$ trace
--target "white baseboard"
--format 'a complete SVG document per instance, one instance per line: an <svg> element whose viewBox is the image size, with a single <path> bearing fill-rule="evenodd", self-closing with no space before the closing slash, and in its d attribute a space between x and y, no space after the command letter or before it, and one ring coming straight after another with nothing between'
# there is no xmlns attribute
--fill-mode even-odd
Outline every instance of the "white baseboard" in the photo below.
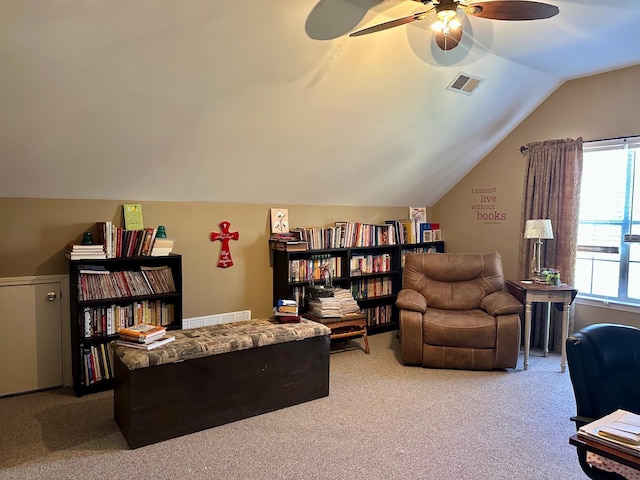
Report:
<svg viewBox="0 0 640 480"><path fill-rule="evenodd" d="M226 313L187 318L182 320L182 329L189 329L220 324L228 323L246 320L251 320L251 310L244 310L242 311L230 312Z"/></svg>

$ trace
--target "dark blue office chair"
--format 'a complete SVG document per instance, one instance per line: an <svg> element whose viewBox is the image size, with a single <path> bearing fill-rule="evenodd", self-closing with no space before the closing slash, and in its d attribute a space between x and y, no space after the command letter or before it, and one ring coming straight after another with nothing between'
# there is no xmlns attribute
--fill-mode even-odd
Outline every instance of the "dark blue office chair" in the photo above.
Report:
<svg viewBox="0 0 640 480"><path fill-rule="evenodd" d="M640 329L616 324L596 324L584 328L567 339L566 343L567 357L577 408L577 415L570 418L575 422L577 428L618 409L623 409L640 414ZM593 480L616 479L624 479L619 475L607 472L590 466L586 461L586 451L578 449L579 462L584 472Z"/></svg>

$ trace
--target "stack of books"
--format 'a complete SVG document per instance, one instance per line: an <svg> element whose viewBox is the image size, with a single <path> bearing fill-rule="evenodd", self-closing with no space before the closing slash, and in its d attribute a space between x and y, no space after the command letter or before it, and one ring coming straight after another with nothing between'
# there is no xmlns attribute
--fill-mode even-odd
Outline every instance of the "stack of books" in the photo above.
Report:
<svg viewBox="0 0 640 480"><path fill-rule="evenodd" d="M166 238L158 238L156 237L154 241L152 246L150 256L166 256L172 253L173 248L174 244L174 240Z"/></svg>
<svg viewBox="0 0 640 480"><path fill-rule="evenodd" d="M167 344L175 340L175 336L167 336L165 327L145 324L137 324L132 326L123 328L118 331L120 337L115 344L134 348L148 350Z"/></svg>
<svg viewBox="0 0 640 480"><path fill-rule="evenodd" d="M86 245L88 244L78 244L70 243L66 253L66 257L72 260L91 259L103 259L107 258L103 245L99 244L93 245L95 244Z"/></svg>
<svg viewBox="0 0 640 480"><path fill-rule="evenodd" d="M270 242L272 250L289 251L305 251L309 249L309 242L302 240L300 234L297 232L287 232L283 233L275 233L270 236Z"/></svg>
<svg viewBox="0 0 640 480"><path fill-rule="evenodd" d="M295 323L300 322L300 319L297 302L293 300L279 299L276 305L273 310L273 314L275 319L282 323Z"/></svg>

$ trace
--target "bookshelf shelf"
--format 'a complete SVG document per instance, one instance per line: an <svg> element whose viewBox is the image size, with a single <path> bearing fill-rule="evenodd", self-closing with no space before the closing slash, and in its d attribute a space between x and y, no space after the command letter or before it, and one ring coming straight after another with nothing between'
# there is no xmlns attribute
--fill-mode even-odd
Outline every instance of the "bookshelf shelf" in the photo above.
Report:
<svg viewBox="0 0 640 480"><path fill-rule="evenodd" d="M145 323L163 324L168 329L182 328L182 259L180 255L171 254L167 256L145 256L98 259L69 260L71 342L73 385L77 396L88 394L113 388L113 373L110 342L118 338L116 332L120 325L131 324L145 317ZM131 284L145 278L140 272L144 269L155 269L165 275L168 283L156 281L137 285L140 289L148 288L151 293L139 294L126 294L124 290L136 288ZM103 273L87 273L87 266ZM119 290L118 296L114 296L114 289ZM122 276L127 276L128 280L123 283ZM89 294L92 299L82 299Z"/></svg>
<svg viewBox="0 0 640 480"><path fill-rule="evenodd" d="M297 301L302 314L307 311L306 300L306 292L310 282L308 277L316 261L330 260L337 266L332 279L334 286L351 289L361 308L367 317L367 329L371 334L398 328L398 314L395 301L402 284L402 266L407 252L444 252L444 241L422 243L299 251L291 252L279 250L272 250L273 284L273 300L274 306L278 299L292 299ZM372 282L366 287L367 295L363 297L358 293L363 282ZM369 267L380 270L369 272ZM382 293L384 288L391 293ZM385 281L385 287L380 281Z"/></svg>

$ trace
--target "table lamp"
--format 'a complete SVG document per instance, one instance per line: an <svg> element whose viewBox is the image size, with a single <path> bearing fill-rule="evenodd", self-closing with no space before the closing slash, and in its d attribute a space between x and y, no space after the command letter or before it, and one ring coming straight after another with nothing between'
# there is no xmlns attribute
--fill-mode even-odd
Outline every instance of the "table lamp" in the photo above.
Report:
<svg viewBox="0 0 640 480"><path fill-rule="evenodd" d="M535 266L533 272L534 279L540 277L541 270L541 255L542 239L553 239L553 234L551 222L549 219L533 219L528 221L527 219L524 234L524 238L531 239L535 239L533 254L533 261Z"/></svg>

